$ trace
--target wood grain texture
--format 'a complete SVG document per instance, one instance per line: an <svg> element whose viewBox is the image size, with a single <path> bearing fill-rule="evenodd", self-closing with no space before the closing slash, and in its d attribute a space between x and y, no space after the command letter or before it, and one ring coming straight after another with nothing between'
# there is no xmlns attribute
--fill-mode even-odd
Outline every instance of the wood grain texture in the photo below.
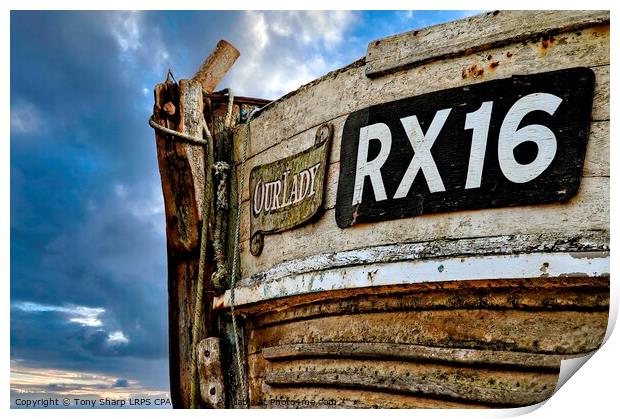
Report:
<svg viewBox="0 0 620 419"><path fill-rule="evenodd" d="M168 261L168 297L170 382L173 407L188 408L191 377L191 363L192 345L191 336L195 299L194 286L198 269L198 254L200 224L203 216L201 212L205 184L203 147L172 140L165 135L156 132L158 158L166 216L167 251ZM196 82L181 80L178 85L168 82L155 86L155 97L154 116L159 123L169 128L198 137L202 137L202 117L203 107L201 86ZM200 328L200 336L207 336L210 322L209 315L212 304L212 295L207 295L203 301L204 305L198 309L205 311ZM173 103L175 112L171 115L164 110L166 103ZM205 275L210 278L213 266L207 264Z"/></svg>
<svg viewBox="0 0 620 419"><path fill-rule="evenodd" d="M455 400L494 404L520 406L538 403L550 397L554 390L557 378L557 371L543 372L500 371L481 368L467 368L441 365L408 363L386 360L326 359L314 359L274 363L265 374L264 382L273 387L278 386L312 385L323 387L359 388L372 390L397 392L447 398Z"/></svg>
<svg viewBox="0 0 620 419"><path fill-rule="evenodd" d="M431 282L423 282L383 286L342 289L328 292L316 292L262 301L252 305L237 307L237 310L245 316L251 317L254 326L259 326L288 321L292 319L315 316L317 308L312 308L313 304L326 307L327 312L339 301L353 301L359 299L371 299L382 296L411 294L419 296L426 292L436 292L443 291L450 295L456 293L463 293L505 290L509 292L519 290L529 290L533 294L543 289L562 288L568 292L576 288L592 290L609 289L609 277L559 277L555 278L543 277L541 278L521 278L463 281ZM513 308L518 308L523 300L515 299ZM478 305L469 308L482 308Z"/></svg>
<svg viewBox="0 0 620 419"><path fill-rule="evenodd" d="M333 210L329 210L316 222L294 230L284 232L279 235L280 240L272 240L265 244L262 255L258 258L245 253L241 257L241 274L245 278L268 269L276 264L301 258L306 256L395 243L408 243L434 240L521 234L557 234L558 238L565 234L609 229L609 177L590 177L583 178L580 189L575 197L566 202L516 208L499 208L495 209L464 211L442 214L430 214L410 219L388 221L377 224L364 224L351 229L342 230L337 227ZM242 251L247 250L248 229L247 222L242 222ZM313 241L308 241L306 237L312 237Z"/></svg>
<svg viewBox="0 0 620 419"><path fill-rule="evenodd" d="M550 279L526 282L520 281L512 286L490 288L483 285L468 288L455 286L451 289L440 286L434 290L427 288L411 289L406 293L402 291L392 293L399 294L399 298L385 298L385 295L368 290L368 295L363 298L349 298L345 301L335 298L323 297L322 303L310 302L296 306L291 304L287 310L256 312L253 324L261 327L293 321L327 316L349 311L357 313L383 312L405 310L466 309L523 310L593 310L605 311L609 305L609 279L597 278L589 282L581 283L573 278L574 284L559 286L560 282L556 282Z"/></svg>
<svg viewBox="0 0 620 419"><path fill-rule="evenodd" d="M263 384L264 392L252 400L253 407L269 409L289 409L310 408L323 409L328 408L343 409L363 408L367 409L376 408L414 408L429 409L433 408L478 409L489 407L485 404L433 398L421 395L403 394L373 390L368 390L357 388L353 389L341 388L296 386L292 387L273 387Z"/></svg>
<svg viewBox="0 0 620 419"><path fill-rule="evenodd" d="M224 384L220 351L220 339L216 337L209 337L199 342L196 349L197 353L198 361L200 388L200 393L203 401L213 408L225 408L225 402Z"/></svg>
<svg viewBox="0 0 620 419"><path fill-rule="evenodd" d="M517 283L498 281L439 284L381 290L350 290L346 296L336 293L321 293L303 297L291 297L279 302L265 302L247 310L250 394L253 406L267 408L279 406L316 407L316 405L299 405L300 400L334 400L332 407L374 406L379 407L476 407L521 406L543 401L551 395L557 383L560 361L592 351L601 344L606 328L609 291L607 278L560 278L537 281L522 280Z"/></svg>
<svg viewBox="0 0 620 419"><path fill-rule="evenodd" d="M346 314L282 324L277 326L251 330L249 340L249 353L254 353L265 347L288 344L319 342L390 342L432 346L511 351L529 351L538 353L579 354L597 349L603 339L607 325L607 312L537 311L498 311L482 309L446 309L429 311L362 313L352 317Z"/></svg>
<svg viewBox="0 0 620 419"><path fill-rule="evenodd" d="M213 92L215 88L235 62L241 53L231 44L224 40L220 40L216 46L215 50L209 55L193 77L192 80L201 84L203 92L208 93Z"/></svg>
<svg viewBox="0 0 620 419"><path fill-rule="evenodd" d="M418 66L433 60L440 60L474 52L484 51L497 46L550 38L564 32L575 31L597 24L609 22L610 18L609 11L495 11L452 22L441 24L380 39L369 43L367 52L365 74L370 77L377 77L409 67Z"/></svg>
<svg viewBox="0 0 620 419"><path fill-rule="evenodd" d="M294 358L334 357L355 358L384 358L406 360L451 362L460 364L505 365L559 369L561 360L565 357L557 355L546 355L504 351L444 348L415 345L384 343L353 343L347 342L341 343L325 342L322 343L297 344L263 348L261 354L266 360L273 361L286 360Z"/></svg>

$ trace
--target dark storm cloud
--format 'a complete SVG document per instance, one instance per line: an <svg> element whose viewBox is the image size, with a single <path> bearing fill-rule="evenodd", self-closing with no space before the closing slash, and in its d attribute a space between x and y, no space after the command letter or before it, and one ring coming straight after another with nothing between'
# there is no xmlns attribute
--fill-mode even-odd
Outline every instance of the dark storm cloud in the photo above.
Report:
<svg viewBox="0 0 620 419"><path fill-rule="evenodd" d="M51 367L64 367L112 371L122 362L136 370L144 359L160 359L164 365L167 349L165 244L162 203L152 133L146 122L152 103L152 86L161 80L171 62L183 62L197 36L210 47L215 44L218 27L211 15L174 14L175 19L159 13L43 12L13 12L11 16L11 302L33 302L61 307L71 304L105 309L100 326L92 327L69 321L67 313L55 311L35 312L13 308L11 322L11 356L31 363ZM184 20L195 32L178 32ZM165 387L165 373L154 384ZM121 332L124 339L109 339L116 332Z"/></svg>
<svg viewBox="0 0 620 419"><path fill-rule="evenodd" d="M120 387L118 388L124 387L128 387L129 385L128 380L124 379L117 379L113 387Z"/></svg>

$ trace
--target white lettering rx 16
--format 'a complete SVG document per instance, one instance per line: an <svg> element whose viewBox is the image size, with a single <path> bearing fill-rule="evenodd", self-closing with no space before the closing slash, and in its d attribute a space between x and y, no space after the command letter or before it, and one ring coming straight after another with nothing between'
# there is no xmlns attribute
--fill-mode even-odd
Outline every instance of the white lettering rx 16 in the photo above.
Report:
<svg viewBox="0 0 620 419"><path fill-rule="evenodd" d="M299 203L313 196L316 191L316 177L322 163L316 164L291 175L290 168L283 172L281 178L271 181L265 182L261 179L258 180L252 192L252 210L255 217L261 216L261 213L267 214Z"/></svg>
<svg viewBox="0 0 620 419"><path fill-rule="evenodd" d="M557 150L557 140L552 130L543 125L535 124L519 127L526 115L535 111L541 111L553 116L562 102L561 98L552 94L539 92L526 95L515 102L507 112L502 122L498 138L498 158L501 171L508 180L517 184L529 182L537 177L551 165ZM425 134L416 115L408 116L400 119L414 153L393 197L397 199L406 197L417 175L421 170L431 193L444 192L445 188L439 171L431 153L431 148L440 135L441 130L449 117L452 108L437 111ZM376 201L388 200L381 171L389 156L392 144L392 134L390 128L384 122L360 127L358 152L352 201L352 206L361 203L365 178L369 177ZM467 172L465 179L465 189L474 189L480 187L483 174L483 168L493 105L493 101L485 101L476 111L466 114L464 130L472 130L472 138ZM537 154L534 160L526 164L519 163L515 158L514 151L516 147L525 142L534 142L537 146ZM370 140L379 140L380 148L376 157L368 162L369 146Z"/></svg>

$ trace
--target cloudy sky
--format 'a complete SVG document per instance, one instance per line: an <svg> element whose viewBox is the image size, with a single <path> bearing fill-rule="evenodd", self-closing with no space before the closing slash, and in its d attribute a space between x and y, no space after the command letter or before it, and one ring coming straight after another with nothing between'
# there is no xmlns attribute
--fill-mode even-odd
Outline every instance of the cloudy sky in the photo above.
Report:
<svg viewBox="0 0 620 419"><path fill-rule="evenodd" d="M365 55L367 43L376 38L463 17L472 12L429 11L367 12L186 12L11 12L11 116L10 242L11 262L11 398L68 395L123 397L132 394L157 396L168 392L165 226L153 131L146 123L152 108L152 89L171 67L177 79L190 77L220 38L228 40L240 50L242 55L220 87L231 87L239 95L274 99L325 73L348 64Z"/></svg>

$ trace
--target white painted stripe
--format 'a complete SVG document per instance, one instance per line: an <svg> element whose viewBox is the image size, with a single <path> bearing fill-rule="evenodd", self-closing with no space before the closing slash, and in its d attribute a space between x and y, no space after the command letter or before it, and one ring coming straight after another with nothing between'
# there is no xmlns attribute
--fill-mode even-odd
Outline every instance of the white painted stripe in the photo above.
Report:
<svg viewBox="0 0 620 419"><path fill-rule="evenodd" d="M412 260L341 267L264 280L250 285L245 285L235 288L235 306L243 305L271 299L316 292L367 287L449 281L533 278L546 278L566 276L581 277L609 276L609 252L559 252L557 253L532 253L524 254L442 258L432 259ZM230 289L224 295L214 298L214 308L230 307Z"/></svg>

